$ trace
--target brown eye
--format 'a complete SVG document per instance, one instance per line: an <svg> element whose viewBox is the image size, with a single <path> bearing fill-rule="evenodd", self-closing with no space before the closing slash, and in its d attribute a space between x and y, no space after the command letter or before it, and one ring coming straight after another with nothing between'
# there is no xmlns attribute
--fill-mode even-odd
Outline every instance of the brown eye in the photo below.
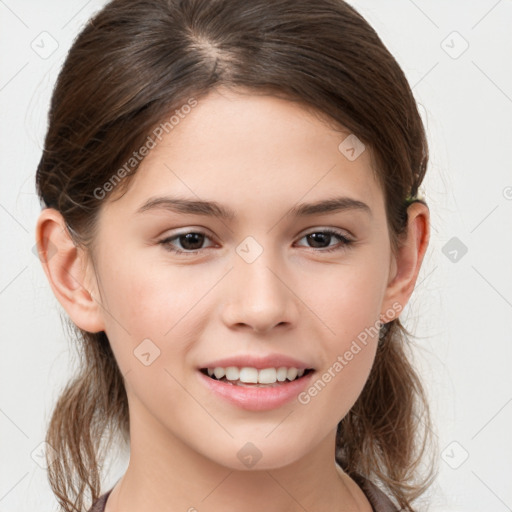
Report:
<svg viewBox="0 0 512 512"><path fill-rule="evenodd" d="M190 232L182 233L168 237L158 243L163 245L165 249L175 253L189 254L193 255L202 250L205 239L210 239L205 233L193 231L195 232ZM181 247L176 248L176 241L177 241Z"/></svg>
<svg viewBox="0 0 512 512"><path fill-rule="evenodd" d="M322 231L317 231L307 234L302 237L307 240L309 244L311 244L310 248L318 248L320 249L325 248L322 252L329 252L344 249L353 242L343 234L334 230L320 230ZM338 239L339 243L333 246L329 243L334 239L332 238Z"/></svg>

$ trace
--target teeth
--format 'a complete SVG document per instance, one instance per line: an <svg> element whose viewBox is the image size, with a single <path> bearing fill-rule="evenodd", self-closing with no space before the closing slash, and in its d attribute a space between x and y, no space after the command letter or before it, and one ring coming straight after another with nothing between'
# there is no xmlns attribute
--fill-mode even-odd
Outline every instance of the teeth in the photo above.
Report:
<svg viewBox="0 0 512 512"><path fill-rule="evenodd" d="M229 381L238 381L249 384L273 384L277 382L292 381L303 376L306 369L298 369L294 367L289 368L285 367L258 369L251 367L225 367L227 368L218 367L214 368L208 368L207 372L210 377L214 376L218 381L224 377Z"/></svg>
<svg viewBox="0 0 512 512"><path fill-rule="evenodd" d="M239 375L239 379L241 382L248 383L258 383L258 377L259 377L258 373L259 373L257 369L248 367L245 367L240 370Z"/></svg>
<svg viewBox="0 0 512 512"><path fill-rule="evenodd" d="M292 380L293 380L297 377L298 371L298 369L296 368L289 368L287 372L287 379L291 381Z"/></svg>
<svg viewBox="0 0 512 512"><path fill-rule="evenodd" d="M220 367L216 367L213 372L213 373L217 379L220 379L225 376L225 369Z"/></svg>
<svg viewBox="0 0 512 512"><path fill-rule="evenodd" d="M264 369L259 371L258 374L258 382L261 384L275 384L273 383L277 380L276 378L277 370L274 368L266 368Z"/></svg>
<svg viewBox="0 0 512 512"><path fill-rule="evenodd" d="M283 382L286 380L287 376L287 368L285 367L279 367L277 371L277 379L279 382Z"/></svg>
<svg viewBox="0 0 512 512"><path fill-rule="evenodd" d="M226 379L232 381L239 380L240 372L238 368L236 367L227 367L225 370L225 375Z"/></svg>

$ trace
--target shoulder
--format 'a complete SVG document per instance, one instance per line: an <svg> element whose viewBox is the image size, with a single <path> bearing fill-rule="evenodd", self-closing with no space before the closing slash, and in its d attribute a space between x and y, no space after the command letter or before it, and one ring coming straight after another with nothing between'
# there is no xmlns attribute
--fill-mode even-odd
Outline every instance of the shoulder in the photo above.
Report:
<svg viewBox="0 0 512 512"><path fill-rule="evenodd" d="M374 512L399 512L399 511L386 494L368 479L358 474L352 474L351 477L359 486L372 506Z"/></svg>
<svg viewBox="0 0 512 512"><path fill-rule="evenodd" d="M93 503L91 507L88 511L89 512L104 512L105 507L106 503L108 497L112 491L112 489L109 490L97 498Z"/></svg>

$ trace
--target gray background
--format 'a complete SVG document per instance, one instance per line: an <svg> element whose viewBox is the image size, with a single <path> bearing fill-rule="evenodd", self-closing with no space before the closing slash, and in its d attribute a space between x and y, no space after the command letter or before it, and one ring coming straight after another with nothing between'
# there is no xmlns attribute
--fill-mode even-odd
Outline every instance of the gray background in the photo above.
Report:
<svg viewBox="0 0 512 512"><path fill-rule="evenodd" d="M415 292L402 318L417 337L416 359L430 397L440 449L439 478L423 501L424 511L497 512L512 511L512 376L512 167L511 162L512 120L512 1L352 0L352 4L365 16L400 63L409 80L426 122L431 152L430 166L423 190L432 212L432 238ZM39 160L52 88L66 52L85 21L106 2L98 0L0 0L0 75L1 155L0 220L2 239L0 285L1 336L0 379L0 512L27 512L57 509L40 460L45 427L60 387L69 379L71 367L69 344L61 325L60 308L52 293L34 251L34 227L40 209L34 189L34 173ZM128 456L121 453L108 476L105 489L122 475Z"/></svg>

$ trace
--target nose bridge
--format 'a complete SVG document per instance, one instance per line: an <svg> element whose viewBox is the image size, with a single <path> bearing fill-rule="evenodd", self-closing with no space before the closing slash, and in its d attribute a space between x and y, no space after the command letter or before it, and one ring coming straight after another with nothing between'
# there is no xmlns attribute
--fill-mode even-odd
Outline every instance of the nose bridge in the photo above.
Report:
<svg viewBox="0 0 512 512"><path fill-rule="evenodd" d="M240 324L247 324L256 330L265 331L283 322L288 323L293 322L295 309L293 295L281 280L284 273L282 269L283 262L276 256L276 252L269 247L264 247L251 237L249 237L237 246L234 262L234 267L231 273L232 284L229 288L229 295L224 313L225 321L231 325Z"/></svg>

